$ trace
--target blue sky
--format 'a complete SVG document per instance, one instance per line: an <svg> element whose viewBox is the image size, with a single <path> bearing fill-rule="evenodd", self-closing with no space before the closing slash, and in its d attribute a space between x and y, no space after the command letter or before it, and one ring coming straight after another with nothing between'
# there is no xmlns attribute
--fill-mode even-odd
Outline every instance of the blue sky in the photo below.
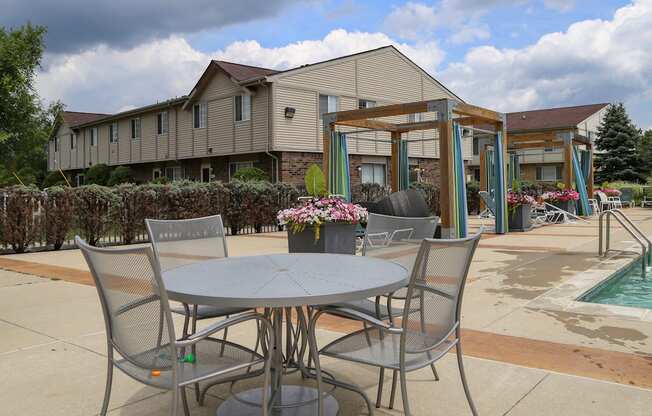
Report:
<svg viewBox="0 0 652 416"><path fill-rule="evenodd" d="M33 0L29 7L16 0L0 0L11 3L0 19L0 24L14 26L28 21L49 26L47 51L37 88L45 100L61 99L72 110L114 112L187 93L211 58L282 69L389 44L394 45L465 100L502 111L516 111L557 106L623 101L635 122L642 128L652 128L652 18L652 0L422 0L405 1L337 0L188 0L182 3L143 0L131 4L127 15L121 1L98 0L90 4L84 0L69 0L54 7L49 0Z"/></svg>

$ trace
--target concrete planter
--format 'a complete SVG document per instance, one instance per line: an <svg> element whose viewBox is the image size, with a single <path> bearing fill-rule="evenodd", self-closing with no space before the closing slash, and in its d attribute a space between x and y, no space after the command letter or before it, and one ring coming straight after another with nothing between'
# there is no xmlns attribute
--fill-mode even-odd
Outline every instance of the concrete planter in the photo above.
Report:
<svg viewBox="0 0 652 416"><path fill-rule="evenodd" d="M531 215L531 206L528 204L519 206L512 211L509 216L509 221L508 223L509 231L521 231L521 232L530 230L532 228Z"/></svg>
<svg viewBox="0 0 652 416"><path fill-rule="evenodd" d="M356 249L355 234L357 225L351 224L326 223L320 226L320 236L319 240L315 241L314 227L307 227L302 232L294 233L288 229L288 248L290 253L323 253L346 254L354 255Z"/></svg>

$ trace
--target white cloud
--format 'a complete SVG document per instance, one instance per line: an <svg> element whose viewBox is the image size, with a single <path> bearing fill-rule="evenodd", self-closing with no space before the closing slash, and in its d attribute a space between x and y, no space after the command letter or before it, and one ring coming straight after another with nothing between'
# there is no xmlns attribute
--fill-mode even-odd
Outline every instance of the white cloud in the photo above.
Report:
<svg viewBox="0 0 652 416"><path fill-rule="evenodd" d="M544 6L549 9L556 10L562 12L567 12L573 10L575 7L575 0L544 0Z"/></svg>
<svg viewBox="0 0 652 416"><path fill-rule="evenodd" d="M219 59L279 69L283 69L316 62L383 46L394 45L428 71L434 72L443 60L444 54L435 41L410 44L397 42L383 33L351 32L341 29L331 31L322 39L296 42L280 47L268 48L253 40L234 42L223 49L208 53L196 50L183 38L176 36L143 44L131 49L114 49L102 46L77 54L48 56L43 70L37 77L37 88L42 97L47 100L61 99L72 110L113 112L133 105L140 106L188 93L211 59Z"/></svg>
<svg viewBox="0 0 652 416"><path fill-rule="evenodd" d="M652 92L652 30L652 0L638 0L630 5L619 9L611 20L587 20L573 24L565 32L551 33L542 37L534 44L521 49L500 49L490 46L474 48L467 53L463 61L450 64L440 75L447 86L464 98L472 102L505 111L512 111L538 107L619 100L634 102Z"/></svg>

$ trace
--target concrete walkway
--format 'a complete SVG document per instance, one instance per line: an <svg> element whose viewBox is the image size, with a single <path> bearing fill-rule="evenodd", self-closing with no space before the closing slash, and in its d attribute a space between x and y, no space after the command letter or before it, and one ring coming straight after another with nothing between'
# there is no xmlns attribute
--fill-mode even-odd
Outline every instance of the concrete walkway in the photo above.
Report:
<svg viewBox="0 0 652 416"><path fill-rule="evenodd" d="M597 223L546 226L527 233L484 237L472 266L464 303L463 338L468 378L480 415L650 415L652 407L652 318L646 309L628 315L588 304L585 309L577 310L577 302L561 302L556 299L562 289L573 285L578 275L594 272L610 273L632 258L631 254L615 256L605 261L597 258ZM77 250L0 256L0 309L0 415L91 415L98 413L104 388L106 346L101 311L85 265ZM440 414L469 415L453 356L449 355L438 364L441 382L434 382L429 371L414 372L409 379L411 403L414 413L420 415ZM117 375L111 405L113 415L167 415L169 396ZM231 255L286 252L287 244L282 233L228 238ZM365 388L370 398L374 398L378 372L370 368L337 361L324 361L323 366L341 377ZM357 396L337 390L336 394L342 405L341 415L364 414L364 404ZM350 328L350 324L334 319L325 321L319 332L319 342L324 343ZM206 407L193 409L193 414L209 415L229 393L224 389L214 388ZM633 209L627 211L648 233L652 234L652 211ZM245 326L229 334L236 342L251 343L252 329ZM619 249L629 248L632 242L621 232L613 235ZM400 398L394 410L379 408L377 414L401 414ZM389 396L389 381L385 387L385 407Z"/></svg>

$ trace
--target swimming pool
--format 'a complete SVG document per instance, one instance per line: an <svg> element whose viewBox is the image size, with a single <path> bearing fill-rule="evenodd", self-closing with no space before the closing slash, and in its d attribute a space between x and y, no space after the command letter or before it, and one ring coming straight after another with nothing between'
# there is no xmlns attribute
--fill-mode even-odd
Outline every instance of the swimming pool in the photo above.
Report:
<svg viewBox="0 0 652 416"><path fill-rule="evenodd" d="M646 277L641 277L641 264L640 259L631 264L627 267L617 272L601 284L595 287L578 299L580 301L603 304L609 304L633 307L652 309L652 269L648 266Z"/></svg>

